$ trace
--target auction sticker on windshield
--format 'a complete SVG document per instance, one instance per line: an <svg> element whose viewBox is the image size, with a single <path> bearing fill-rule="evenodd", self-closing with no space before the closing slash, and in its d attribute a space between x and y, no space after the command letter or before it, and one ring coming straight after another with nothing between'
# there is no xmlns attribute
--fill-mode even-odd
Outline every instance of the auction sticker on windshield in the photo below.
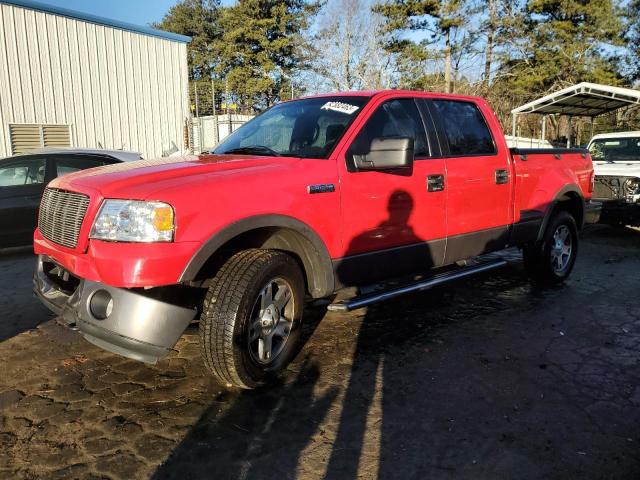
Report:
<svg viewBox="0 0 640 480"><path fill-rule="evenodd" d="M357 111L360 107L346 103L333 101L332 102L328 102L323 105L320 109L327 110L331 110L340 112L345 113L350 115Z"/></svg>

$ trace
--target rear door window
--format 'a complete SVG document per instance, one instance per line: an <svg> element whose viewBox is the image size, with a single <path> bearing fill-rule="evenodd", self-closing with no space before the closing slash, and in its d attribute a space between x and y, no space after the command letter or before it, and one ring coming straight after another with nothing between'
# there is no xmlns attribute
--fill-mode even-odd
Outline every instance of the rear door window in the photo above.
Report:
<svg viewBox="0 0 640 480"><path fill-rule="evenodd" d="M492 155L496 153L495 145L490 131L481 112L475 104L470 102L449 100L433 100L432 103L438 116L448 143L450 156Z"/></svg>

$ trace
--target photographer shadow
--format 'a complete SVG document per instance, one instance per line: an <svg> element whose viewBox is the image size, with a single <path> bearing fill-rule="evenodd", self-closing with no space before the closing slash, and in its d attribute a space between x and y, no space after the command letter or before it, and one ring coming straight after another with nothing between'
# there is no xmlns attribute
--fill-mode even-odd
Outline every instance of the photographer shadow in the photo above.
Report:
<svg viewBox="0 0 640 480"><path fill-rule="evenodd" d="M356 479L363 456L370 456L371 452L363 452L367 430L367 419L375 397L377 384L381 385L382 420L378 469L378 478L398 478L399 452L397 441L398 437L393 418L400 406L390 403L396 396L397 380L387 372L388 368L385 362L385 351L389 343L402 343L406 338L393 332L394 326L391 318L381 319L375 307L369 307L360 326L349 380L343 403L337 435L324 479ZM382 261L373 261L366 259L356 264L357 277L375 281L384 277L384 273L392 266L398 271L433 267L435 253L427 243L416 235L410 223L415 204L410 194L402 189L391 193L388 203L388 218L373 229L363 233L352 239L346 257L354 258L376 239L384 239L391 235L400 235L404 245ZM342 284L354 284L354 265L346 262L337 267L338 278ZM405 448L401 455L409 461L419 457L419 452L408 452ZM402 248L411 248L411 257L421 264L407 264L407 256ZM400 328L398 333L405 329Z"/></svg>
<svg viewBox="0 0 640 480"><path fill-rule="evenodd" d="M337 387L322 388L318 393L319 368L317 363L307 356L291 366L288 372L278 384L257 390L223 391L209 407L167 459L154 473L152 479L197 479L204 478L227 479L252 479L295 478L301 454L310 443L317 430L318 425L322 423L337 395ZM311 307L307 313L301 339L302 346L310 338L324 314L324 310Z"/></svg>

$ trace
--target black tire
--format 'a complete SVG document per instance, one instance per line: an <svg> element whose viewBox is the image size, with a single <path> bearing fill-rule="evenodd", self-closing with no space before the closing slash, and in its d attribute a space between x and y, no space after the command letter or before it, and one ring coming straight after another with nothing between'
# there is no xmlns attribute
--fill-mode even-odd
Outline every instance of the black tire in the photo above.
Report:
<svg viewBox="0 0 640 480"><path fill-rule="evenodd" d="M523 248L523 258L526 271L531 278L538 283L550 285L562 282L569 276L574 266L578 251L578 232L575 220L571 214L563 209L553 214L540 242ZM558 232L563 232L567 229L571 242L571 252L568 256L566 265L562 268L558 268L557 260L557 250L553 250L556 243L554 236Z"/></svg>
<svg viewBox="0 0 640 480"><path fill-rule="evenodd" d="M201 352L205 365L222 384L251 389L271 382L288 364L296 353L300 337L305 286L301 270L297 263L290 255L276 250L248 249L235 254L221 267L211 282L204 302L199 326ZM284 308L288 323L281 330L288 333L287 339L280 338L279 352L271 358L259 360L266 350L261 329L259 338L250 343L249 336L258 333L254 327L257 321L262 330L261 312L268 310L260 305L268 286L278 294L281 283L283 291L290 289L289 300ZM286 316L278 314L278 320L271 319L272 325L282 326ZM269 350L279 337L272 331ZM258 352L254 355L252 347L257 343ZM269 282L276 278L279 284Z"/></svg>

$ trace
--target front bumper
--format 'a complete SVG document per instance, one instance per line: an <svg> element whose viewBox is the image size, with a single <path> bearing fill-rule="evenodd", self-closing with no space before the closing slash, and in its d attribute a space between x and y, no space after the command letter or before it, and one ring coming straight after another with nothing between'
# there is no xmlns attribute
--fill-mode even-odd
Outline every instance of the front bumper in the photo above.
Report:
<svg viewBox="0 0 640 480"><path fill-rule="evenodd" d="M599 221L604 224L623 225L637 226L640 225L640 203L633 203L622 200L609 200L603 202L602 212Z"/></svg>
<svg viewBox="0 0 640 480"><path fill-rule="evenodd" d="M34 252L51 258L59 265L81 278L123 288L171 285L176 284L187 264L201 245L196 242L162 242L145 244L94 240L88 241L86 251L69 249L54 243L44 238L38 228L34 234Z"/></svg>
<svg viewBox="0 0 640 480"><path fill-rule="evenodd" d="M75 278L48 257L39 254L36 271L33 280L34 294L51 310L60 316L68 325L77 327L86 340L108 351L148 363L153 363L170 353L184 331L195 316L195 310L161 301L131 290L119 288L88 280ZM102 319L97 318L92 311L92 300L97 292L107 292L112 300L112 309L106 318ZM55 270L61 275L52 274Z"/></svg>

